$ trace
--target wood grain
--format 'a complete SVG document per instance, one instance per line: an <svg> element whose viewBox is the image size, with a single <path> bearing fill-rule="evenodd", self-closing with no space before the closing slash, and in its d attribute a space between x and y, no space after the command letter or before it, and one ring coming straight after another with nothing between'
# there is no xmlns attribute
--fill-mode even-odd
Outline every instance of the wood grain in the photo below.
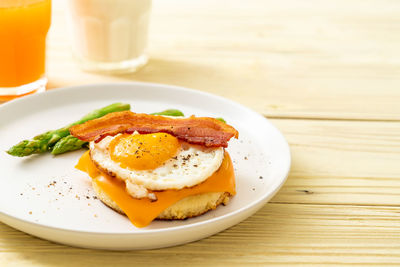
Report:
<svg viewBox="0 0 400 267"><path fill-rule="evenodd" d="M271 120L281 130L289 142L292 155L292 165L289 177L284 186L272 200L273 202L296 203L352 204L367 205L400 205L400 122L373 122L306 120L291 120Z"/></svg>
<svg viewBox="0 0 400 267"><path fill-rule="evenodd" d="M107 252L72 248L31 237L0 223L0 266L131 266L163 266L167 263L176 266L233 266L238 265L299 266L338 265L359 266L400 266L400 136L400 49L400 2L395 0L309 1L281 0L219 1L205 0L201 1L155 0L150 31L149 63L136 74L114 76L83 72L77 67L71 55L62 1L55 0L52 27L48 38L47 65L50 88L101 82L142 81L179 85L221 95L246 105L267 116L283 132L291 147L293 163L289 178L278 194L256 214L243 222L217 235L189 244L165 249L129 252Z"/></svg>
<svg viewBox="0 0 400 267"><path fill-rule="evenodd" d="M166 262L174 266L192 266L283 265L298 266L302 265L323 264L335 266L355 264L361 266L378 266L383 264L400 265L400 223L398 219L400 207L377 207L309 205L287 204L267 204L258 213L241 223L219 234L197 242L170 248L154 250L126 252L117 252L97 251L66 247L28 236L7 226L0 224L0 243L1 249L0 266L132 266L165 266Z"/></svg>
<svg viewBox="0 0 400 267"><path fill-rule="evenodd" d="M235 100L271 117L322 118L332 118L370 120L399 120L400 108L400 34L400 2L395 0L339 1L300 1L292 0L274 1L270 0L232 1L159 1L155 0L151 24L149 54L151 59L148 65L136 74L117 76L108 76L85 73L79 70L73 61L68 45L68 39L64 10L55 0L55 13L48 43L48 74L51 87L110 81L143 81L178 85L214 93Z"/></svg>

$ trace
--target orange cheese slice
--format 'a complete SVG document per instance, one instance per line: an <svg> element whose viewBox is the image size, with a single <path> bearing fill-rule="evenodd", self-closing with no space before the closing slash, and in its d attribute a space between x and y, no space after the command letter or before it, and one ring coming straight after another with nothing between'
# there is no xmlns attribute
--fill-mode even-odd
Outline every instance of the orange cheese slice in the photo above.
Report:
<svg viewBox="0 0 400 267"><path fill-rule="evenodd" d="M219 169L205 181L193 187L176 190L153 191L158 199L152 202L148 198L136 199L127 193L125 189L125 182L119 179L114 178L104 173L99 171L90 159L89 150L81 158L75 167L80 170L87 173L97 184L125 213L133 224L138 227L144 227L148 225L164 210L178 201L186 197L199 194L213 192L227 192L234 196L235 192L235 180L233 166L229 154L225 151L224 159Z"/></svg>

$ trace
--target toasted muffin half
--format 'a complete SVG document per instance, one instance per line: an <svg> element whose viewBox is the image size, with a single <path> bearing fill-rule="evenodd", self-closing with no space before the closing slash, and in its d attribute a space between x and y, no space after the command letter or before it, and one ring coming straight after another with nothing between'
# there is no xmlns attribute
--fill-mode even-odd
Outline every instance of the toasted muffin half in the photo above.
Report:
<svg viewBox="0 0 400 267"><path fill-rule="evenodd" d="M207 211L215 209L220 204L226 205L229 201L230 197L230 194L226 192L210 192L186 197L180 200L171 206L166 209L157 216L157 219L164 220L181 220L201 215L207 212ZM98 198L105 204L109 207L118 212L122 214L125 214L121 208L98 186L96 182L92 181L92 186L96 193Z"/></svg>

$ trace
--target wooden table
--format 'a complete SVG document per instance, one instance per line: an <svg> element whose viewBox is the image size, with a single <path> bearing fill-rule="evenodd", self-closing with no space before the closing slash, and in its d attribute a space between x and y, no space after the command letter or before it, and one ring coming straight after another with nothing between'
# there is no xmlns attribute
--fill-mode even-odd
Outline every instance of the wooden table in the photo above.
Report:
<svg viewBox="0 0 400 267"><path fill-rule="evenodd" d="M268 117L285 135L291 147L293 162L289 178L278 194L255 215L228 230L206 239L185 245L164 249L128 252L108 252L72 248L37 239L0 223L0 266L99 266L162 265L166 264L187 266L220 265L353 265L400 265L400 25L400 2L395 0L280 1L253 0L249 1L160 1L154 1L150 38L150 63L137 73L123 76L103 76L80 71L71 58L62 7L56 2L54 16L48 44L48 72L50 88L87 83L114 81L143 81L178 85L209 92L229 98L252 108Z"/></svg>

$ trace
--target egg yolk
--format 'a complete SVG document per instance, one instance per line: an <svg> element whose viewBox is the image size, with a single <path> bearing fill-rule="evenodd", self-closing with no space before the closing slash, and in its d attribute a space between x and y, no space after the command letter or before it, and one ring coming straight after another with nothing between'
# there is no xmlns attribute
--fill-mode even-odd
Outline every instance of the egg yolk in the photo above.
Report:
<svg viewBox="0 0 400 267"><path fill-rule="evenodd" d="M110 142L109 151L112 160L119 163L122 168L128 168L136 170L148 170L155 169L169 159L175 156L180 148L180 144L178 139L170 134L162 133L154 133L152 134L134 134L136 135L123 134L116 137Z"/></svg>

